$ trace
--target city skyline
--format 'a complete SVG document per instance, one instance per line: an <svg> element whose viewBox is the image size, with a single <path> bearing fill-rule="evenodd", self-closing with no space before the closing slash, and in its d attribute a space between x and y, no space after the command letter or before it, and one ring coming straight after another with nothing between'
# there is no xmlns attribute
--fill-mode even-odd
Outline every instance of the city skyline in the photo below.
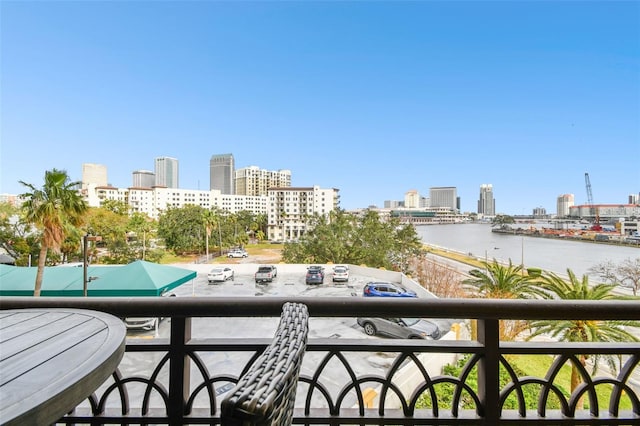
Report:
<svg viewBox="0 0 640 426"><path fill-rule="evenodd" d="M587 204L584 173L590 173L595 204L621 203L640 191L640 13L639 2L547 2L2 2L0 18L2 92L0 166L0 193L24 193L20 180L39 186L47 169L66 169L74 180L80 180L82 163L105 164L113 186L128 187L135 170L151 169L155 156L173 157L180 161L180 188L208 189L211 154L233 153L238 169L255 165L268 170L291 169L293 186L338 187L343 209L382 206L385 200L399 200L412 188L425 195L431 187L456 186L463 211L476 211L480 184L493 184L497 213L526 214L539 207L555 213L558 195L575 194L575 204Z"/></svg>

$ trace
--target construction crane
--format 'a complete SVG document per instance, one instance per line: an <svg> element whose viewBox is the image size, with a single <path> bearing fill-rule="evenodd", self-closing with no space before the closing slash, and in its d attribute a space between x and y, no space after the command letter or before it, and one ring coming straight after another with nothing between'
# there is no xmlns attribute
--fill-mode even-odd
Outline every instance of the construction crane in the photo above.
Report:
<svg viewBox="0 0 640 426"><path fill-rule="evenodd" d="M603 230L599 223L599 215L598 208L594 206L591 183L590 182L589 174L585 172L585 180L587 195L588 200L587 200L590 210L589 214L595 217L594 225L590 229L594 231L598 231Z"/></svg>

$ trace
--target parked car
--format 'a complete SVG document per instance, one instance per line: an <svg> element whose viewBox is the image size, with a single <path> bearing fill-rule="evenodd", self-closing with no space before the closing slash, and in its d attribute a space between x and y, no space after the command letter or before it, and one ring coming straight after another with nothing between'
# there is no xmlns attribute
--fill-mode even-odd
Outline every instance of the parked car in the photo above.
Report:
<svg viewBox="0 0 640 426"><path fill-rule="evenodd" d="M209 272L207 276L209 284L216 282L223 282L229 279L234 281L234 272L231 268L227 267L217 267L219 268L214 268Z"/></svg>
<svg viewBox="0 0 640 426"><path fill-rule="evenodd" d="M357 318L357 323L362 327L367 335L373 336L379 334L395 338L410 339L440 339L441 333L437 325L427 320L415 318Z"/></svg>
<svg viewBox="0 0 640 426"><path fill-rule="evenodd" d="M332 282L337 282L339 281L344 282L348 282L349 280L349 268L341 265L338 265L333 268L332 277Z"/></svg>
<svg viewBox="0 0 640 426"><path fill-rule="evenodd" d="M315 269L311 268L307 270L306 277L306 284L323 284L324 280L324 272L319 269Z"/></svg>
<svg viewBox="0 0 640 426"><path fill-rule="evenodd" d="M148 330L157 330L161 321L165 318L163 317L128 317L123 320L127 329ZM170 292L166 292L162 294L162 297L175 297L177 294Z"/></svg>
<svg viewBox="0 0 640 426"><path fill-rule="evenodd" d="M234 250L230 250L227 255L229 259L230 258L244 258L248 257L248 252L247 252L243 249L232 249Z"/></svg>
<svg viewBox="0 0 640 426"><path fill-rule="evenodd" d="M271 282L277 277L277 268L273 265L261 265L258 269L254 276L256 283Z"/></svg>
<svg viewBox="0 0 640 426"><path fill-rule="evenodd" d="M319 272L322 276L324 280L325 273L324 272L324 267L319 265L312 265L307 267L307 271Z"/></svg>
<svg viewBox="0 0 640 426"><path fill-rule="evenodd" d="M400 285L386 282L369 282L364 286L363 291L363 296L368 297L417 297L417 294L414 292L406 289Z"/></svg>

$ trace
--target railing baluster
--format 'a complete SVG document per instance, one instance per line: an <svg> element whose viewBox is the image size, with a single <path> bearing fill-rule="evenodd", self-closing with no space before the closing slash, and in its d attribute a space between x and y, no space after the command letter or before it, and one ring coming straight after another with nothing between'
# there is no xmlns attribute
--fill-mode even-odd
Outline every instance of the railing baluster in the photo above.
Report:
<svg viewBox="0 0 640 426"><path fill-rule="evenodd" d="M484 416L485 424L490 425L498 424L499 414L499 359L500 355L499 346L499 320L478 320L478 342L484 345L485 351L485 355L480 361L478 367L478 395L484 408Z"/></svg>
<svg viewBox="0 0 640 426"><path fill-rule="evenodd" d="M184 424L184 419L186 403L190 393L190 362L186 352L186 344L191 338L191 317L172 317L171 322L171 343L169 351L170 359L169 394L169 402L168 413L170 424Z"/></svg>

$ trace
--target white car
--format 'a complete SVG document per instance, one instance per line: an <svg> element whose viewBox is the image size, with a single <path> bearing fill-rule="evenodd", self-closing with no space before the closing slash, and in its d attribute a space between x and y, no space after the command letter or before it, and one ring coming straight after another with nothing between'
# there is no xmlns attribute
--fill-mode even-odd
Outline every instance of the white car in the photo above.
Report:
<svg viewBox="0 0 640 426"><path fill-rule="evenodd" d="M336 282L340 281L347 282L349 281L349 271L348 267L342 265L338 265L333 268L332 277L332 282Z"/></svg>
<svg viewBox="0 0 640 426"><path fill-rule="evenodd" d="M237 250L232 250L228 252L228 258L244 258L248 257L248 253L245 250L241 249L235 249Z"/></svg>
<svg viewBox="0 0 640 426"><path fill-rule="evenodd" d="M161 321L165 318L163 317L128 317L124 318L124 322L127 329L140 330L157 330ZM162 293L162 297L176 297L176 294L172 292L167 292L163 294Z"/></svg>
<svg viewBox="0 0 640 426"><path fill-rule="evenodd" d="M219 268L214 268L208 273L207 277L210 284L214 282L223 282L229 279L234 280L234 272L231 268L227 267L217 267Z"/></svg>

